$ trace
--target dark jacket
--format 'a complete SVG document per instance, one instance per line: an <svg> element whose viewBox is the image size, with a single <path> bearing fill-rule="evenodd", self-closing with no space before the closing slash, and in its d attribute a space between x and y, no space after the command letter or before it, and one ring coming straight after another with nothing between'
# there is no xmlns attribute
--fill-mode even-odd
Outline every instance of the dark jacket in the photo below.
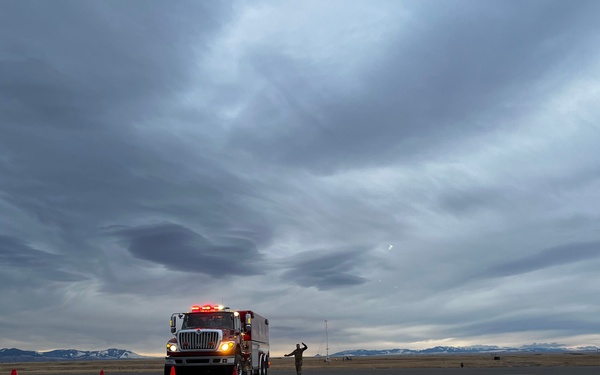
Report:
<svg viewBox="0 0 600 375"><path fill-rule="evenodd" d="M302 343L303 344L303 348L301 348L297 347L294 351L288 354L283 355L285 356L294 356L296 361L298 361L302 360L302 355L304 351L308 348L306 344Z"/></svg>

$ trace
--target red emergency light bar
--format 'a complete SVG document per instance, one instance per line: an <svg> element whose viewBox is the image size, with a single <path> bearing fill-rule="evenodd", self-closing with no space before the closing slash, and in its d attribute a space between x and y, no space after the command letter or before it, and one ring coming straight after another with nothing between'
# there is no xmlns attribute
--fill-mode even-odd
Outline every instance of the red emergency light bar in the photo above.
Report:
<svg viewBox="0 0 600 375"><path fill-rule="evenodd" d="M201 306L197 305L193 305L190 311L193 312L214 312L221 311L223 310L223 306L217 306L207 305Z"/></svg>

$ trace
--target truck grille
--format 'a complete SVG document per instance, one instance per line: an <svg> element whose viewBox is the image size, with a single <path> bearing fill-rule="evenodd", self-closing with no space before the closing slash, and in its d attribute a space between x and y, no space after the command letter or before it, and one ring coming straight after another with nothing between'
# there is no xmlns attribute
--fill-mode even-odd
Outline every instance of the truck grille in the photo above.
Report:
<svg viewBox="0 0 600 375"><path fill-rule="evenodd" d="M180 332L178 339L180 347L182 351L189 350L216 350L220 342L220 331L186 331L184 332Z"/></svg>

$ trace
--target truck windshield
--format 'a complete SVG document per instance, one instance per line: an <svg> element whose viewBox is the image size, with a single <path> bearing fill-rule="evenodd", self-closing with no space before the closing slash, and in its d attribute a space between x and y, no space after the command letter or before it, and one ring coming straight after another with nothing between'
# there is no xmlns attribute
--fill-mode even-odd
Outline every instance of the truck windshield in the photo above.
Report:
<svg viewBox="0 0 600 375"><path fill-rule="evenodd" d="M192 314L186 314L183 321L182 325L182 329L201 328L218 328L233 329L233 318L231 314L227 313L194 313Z"/></svg>

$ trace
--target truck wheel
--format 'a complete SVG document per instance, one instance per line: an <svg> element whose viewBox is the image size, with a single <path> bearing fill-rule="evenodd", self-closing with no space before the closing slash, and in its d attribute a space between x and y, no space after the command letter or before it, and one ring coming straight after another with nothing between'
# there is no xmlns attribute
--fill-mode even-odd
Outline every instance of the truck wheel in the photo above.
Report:
<svg viewBox="0 0 600 375"><path fill-rule="evenodd" d="M252 375L261 375L262 358L262 357L263 356L259 357L259 364L257 368L252 370Z"/></svg>
<svg viewBox="0 0 600 375"><path fill-rule="evenodd" d="M261 360L261 375L267 375L268 369L268 360L265 358L264 357L262 362Z"/></svg>
<svg viewBox="0 0 600 375"><path fill-rule="evenodd" d="M243 369L242 358L240 354L236 354L234 364L234 375L244 375Z"/></svg>
<svg viewBox="0 0 600 375"><path fill-rule="evenodd" d="M171 367L172 366L165 365L164 370L164 375L170 375Z"/></svg>

